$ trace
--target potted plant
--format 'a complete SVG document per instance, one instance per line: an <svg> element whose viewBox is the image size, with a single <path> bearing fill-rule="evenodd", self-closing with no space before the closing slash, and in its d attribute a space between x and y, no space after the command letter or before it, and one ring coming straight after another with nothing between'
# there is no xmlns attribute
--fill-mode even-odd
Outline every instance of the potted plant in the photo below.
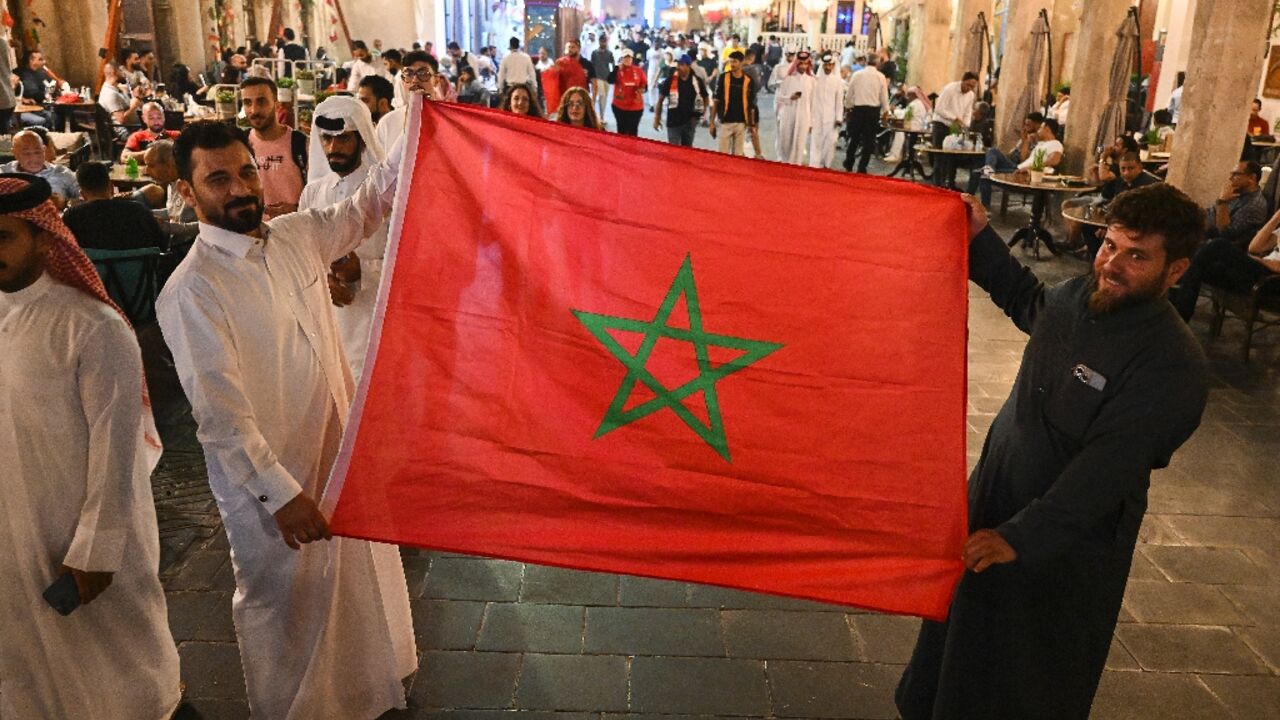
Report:
<svg viewBox="0 0 1280 720"><path fill-rule="evenodd" d="M315 75L314 71L305 69L300 69L295 72L296 86L298 96L314 96L315 92Z"/></svg>
<svg viewBox="0 0 1280 720"><path fill-rule="evenodd" d="M215 98L215 107L219 115L226 116L230 116L236 114L236 95L234 90L228 89L222 89L217 91Z"/></svg>
<svg viewBox="0 0 1280 720"><path fill-rule="evenodd" d="M295 83L293 78L286 76L281 76L275 80L277 91L277 98L279 102L287 103L292 102Z"/></svg>
<svg viewBox="0 0 1280 720"><path fill-rule="evenodd" d="M1033 151L1031 160L1030 171L1030 179L1032 184L1037 184L1043 181L1045 170L1045 163L1047 155L1046 151L1042 148Z"/></svg>

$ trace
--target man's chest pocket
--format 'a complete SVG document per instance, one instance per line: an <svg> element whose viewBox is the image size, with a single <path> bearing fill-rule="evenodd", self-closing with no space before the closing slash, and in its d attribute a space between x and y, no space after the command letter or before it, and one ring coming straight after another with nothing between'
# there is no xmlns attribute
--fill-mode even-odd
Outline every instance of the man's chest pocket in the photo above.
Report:
<svg viewBox="0 0 1280 720"><path fill-rule="evenodd" d="M1071 440L1080 443L1097 417L1105 401L1109 397L1107 377L1087 365L1081 363L1070 366L1055 378L1045 408L1045 416L1048 423Z"/></svg>

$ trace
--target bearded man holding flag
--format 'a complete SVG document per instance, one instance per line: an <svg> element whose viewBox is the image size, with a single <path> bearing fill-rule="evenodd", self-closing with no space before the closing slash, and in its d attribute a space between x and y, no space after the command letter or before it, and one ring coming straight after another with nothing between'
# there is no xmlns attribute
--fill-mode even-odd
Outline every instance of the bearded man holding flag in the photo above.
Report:
<svg viewBox="0 0 1280 720"><path fill-rule="evenodd" d="M416 670L416 655L405 578L396 547L353 539L332 537L318 505L349 411L353 386L324 279L333 260L346 255L382 227L395 193L400 153L372 168L354 195L336 205L288 214L263 223L263 188L250 147L237 129L212 121L190 124L175 143L179 192L199 217L199 237L156 303L160 324L197 422L212 487L230 542L237 586L232 606L252 716L281 720L328 718L368 720L406 704L402 680Z"/></svg>

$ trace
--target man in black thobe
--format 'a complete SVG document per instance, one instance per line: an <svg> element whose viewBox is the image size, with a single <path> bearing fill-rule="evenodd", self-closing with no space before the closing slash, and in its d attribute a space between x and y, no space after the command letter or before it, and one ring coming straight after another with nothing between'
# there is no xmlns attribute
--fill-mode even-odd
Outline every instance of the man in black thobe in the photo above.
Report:
<svg viewBox="0 0 1280 720"><path fill-rule="evenodd" d="M946 621L924 623L895 697L903 720L1083 720L1087 717L1108 653L1146 503L1151 470L1166 466L1172 454L1197 428L1207 397L1206 362L1200 347L1164 296L1190 264L1188 258L1201 238L1202 213L1184 193L1160 183L1123 193L1111 204L1107 234L1090 274L1048 288L1011 256L1007 247L987 224L985 210L972 196L965 196L971 208L970 276L1029 338L1012 392L995 420L969 484L970 532L962 554L966 567Z"/></svg>

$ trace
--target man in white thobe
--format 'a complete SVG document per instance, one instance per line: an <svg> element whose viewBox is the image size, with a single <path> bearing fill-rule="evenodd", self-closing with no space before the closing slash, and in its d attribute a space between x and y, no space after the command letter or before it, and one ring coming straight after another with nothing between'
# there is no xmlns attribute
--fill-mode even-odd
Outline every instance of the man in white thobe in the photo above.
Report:
<svg viewBox="0 0 1280 720"><path fill-rule="evenodd" d="M828 52L821 57L821 68L815 79L811 100L812 127L809 154L810 166L818 168L828 168L832 163L839 133L844 121L844 99L845 83L832 53Z"/></svg>
<svg viewBox="0 0 1280 720"><path fill-rule="evenodd" d="M374 134L374 128L367 107L350 97L332 96L315 108L310 144L309 181L301 194L299 210L326 208L353 196L373 166L384 159L384 153ZM362 375L387 243L387 223L384 222L375 234L360 244L353 253L335 262L331 267L328 279L340 337L356 385Z"/></svg>
<svg viewBox="0 0 1280 720"><path fill-rule="evenodd" d="M0 717L16 720L52 718L162 720L170 717L180 702L179 659L168 627L165 597L158 577L159 539L149 477L161 453L146 398L139 344L123 315L112 305L97 275L53 206L49 183L32 176L0 175L0 423L0 642ZM69 573L81 606L62 617L41 598L45 589Z"/></svg>
<svg viewBox="0 0 1280 720"><path fill-rule="evenodd" d="M332 260L345 255L382 226L394 195L399 154L370 170L367 180L350 199L329 208L292 213L262 223L262 186L249 148L235 129L216 122L191 123L175 143L180 192L199 217L200 235L157 301L158 319L195 416L213 490L230 543L237 586L232 606L252 716L274 720L368 720L406 704L402 682L417 666L404 570L395 547L344 538L329 539L327 523L318 506L349 413L352 381L340 342L325 278Z"/></svg>
<svg viewBox="0 0 1280 720"><path fill-rule="evenodd" d="M814 91L815 79L812 73L812 59L809 51L801 51L779 87L775 100L777 115L777 152L779 161L799 165L804 163L805 151L812 120L811 99Z"/></svg>

